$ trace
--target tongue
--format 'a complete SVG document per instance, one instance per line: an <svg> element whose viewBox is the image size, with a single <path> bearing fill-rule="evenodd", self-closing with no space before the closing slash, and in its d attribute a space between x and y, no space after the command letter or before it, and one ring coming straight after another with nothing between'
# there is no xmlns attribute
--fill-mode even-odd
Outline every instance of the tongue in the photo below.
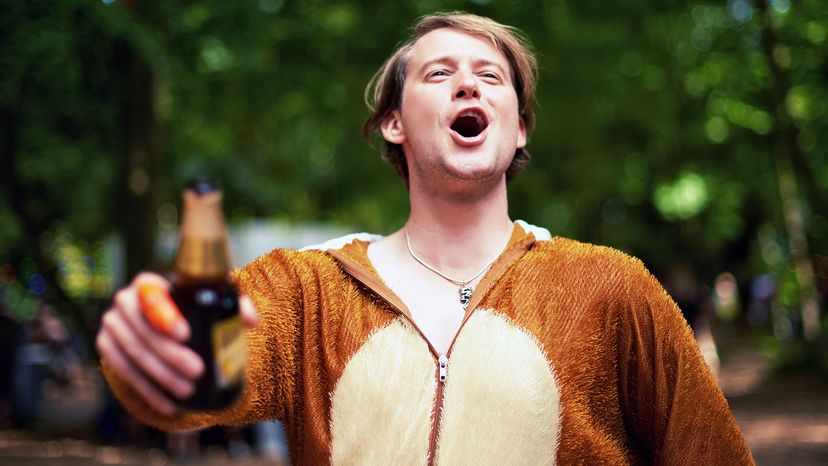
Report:
<svg viewBox="0 0 828 466"><path fill-rule="evenodd" d="M471 116L462 116L457 118L450 128L464 137L473 137L479 135L482 130L476 118Z"/></svg>

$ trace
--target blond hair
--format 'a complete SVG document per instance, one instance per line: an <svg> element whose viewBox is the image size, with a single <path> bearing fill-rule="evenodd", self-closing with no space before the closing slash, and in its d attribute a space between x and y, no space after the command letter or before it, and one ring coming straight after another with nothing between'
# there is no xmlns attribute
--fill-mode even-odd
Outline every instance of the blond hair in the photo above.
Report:
<svg viewBox="0 0 828 466"><path fill-rule="evenodd" d="M422 17L414 23L410 37L389 57L371 79L365 89L365 101L371 113L363 125L363 133L368 136L375 132L379 133L382 121L394 111L400 109L402 102L402 93L406 77L406 66L412 49L417 40L432 31L443 28L451 28L490 40L507 58L511 68L513 85L517 95L520 116L528 134L534 126L534 95L536 82L537 62L531 46L521 31L516 28L501 24L489 18L461 12L443 12ZM402 178L407 182L408 172L404 153L401 145L385 141L382 150L383 158L391 164ZM526 148L518 148L506 173L507 182L511 179L530 162L530 156Z"/></svg>

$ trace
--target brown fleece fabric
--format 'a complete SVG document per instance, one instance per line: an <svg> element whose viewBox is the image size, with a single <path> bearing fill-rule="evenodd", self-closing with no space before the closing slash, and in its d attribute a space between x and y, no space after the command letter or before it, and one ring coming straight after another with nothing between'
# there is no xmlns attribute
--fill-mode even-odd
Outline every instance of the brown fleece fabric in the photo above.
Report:
<svg viewBox="0 0 828 466"><path fill-rule="evenodd" d="M492 268L476 291L471 305L498 312L533 336L541 345L560 387L560 433L557 464L754 464L722 393L715 383L678 308L640 261L615 250L560 238L537 242L518 225L505 254L514 257L508 267ZM293 464L329 464L332 441L330 425L331 394L351 357L373 333L387 326L401 314L377 293L345 271L332 255L319 251L274 250L233 273L240 291L251 296L261 316L261 326L247 334L248 358L246 389L238 404L214 413L181 412L169 418L151 410L130 387L104 365L104 373L114 392L131 414L145 423L166 430L191 429L216 424L235 424L274 419L284 420ZM376 277L367 257L367 242L355 241L337 251Z"/></svg>

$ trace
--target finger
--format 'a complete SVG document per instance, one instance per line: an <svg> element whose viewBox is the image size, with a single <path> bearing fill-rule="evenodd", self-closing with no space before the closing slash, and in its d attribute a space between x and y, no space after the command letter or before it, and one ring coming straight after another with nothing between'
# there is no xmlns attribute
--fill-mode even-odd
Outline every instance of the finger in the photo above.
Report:
<svg viewBox="0 0 828 466"><path fill-rule="evenodd" d="M239 297L240 314L245 325L249 330L257 327L259 323L259 316L250 297L245 295Z"/></svg>
<svg viewBox="0 0 828 466"><path fill-rule="evenodd" d="M148 283L166 287L166 288L170 288L170 284L169 280L158 274L150 272L141 272L137 274L130 285L130 287L144 283Z"/></svg>
<svg viewBox="0 0 828 466"><path fill-rule="evenodd" d="M153 349L172 370L181 374L191 380L196 380L203 374L204 364L200 356L189 348L174 340L170 336L160 333L151 327L137 303L136 293L128 289L118 293L116 297L116 306L132 329L148 347Z"/></svg>
<svg viewBox="0 0 828 466"><path fill-rule="evenodd" d="M190 336L190 330L186 320L169 294L169 284L159 276L151 274L143 274L136 277L133 288L137 289L138 301L145 317L152 326L161 333L169 335L180 341L186 341Z"/></svg>
<svg viewBox="0 0 828 466"><path fill-rule="evenodd" d="M176 412L176 408L172 401L158 389L152 385L146 377L141 374L131 365L119 346L105 330L98 334L97 346L104 360L119 376L129 383L152 408L165 415L171 415Z"/></svg>
<svg viewBox="0 0 828 466"><path fill-rule="evenodd" d="M192 394L194 388L193 384L170 368L165 363L155 352L153 347L148 345L138 337L122 315L112 311L104 317L104 325L107 330L114 340L132 362L158 385L172 394L182 399Z"/></svg>

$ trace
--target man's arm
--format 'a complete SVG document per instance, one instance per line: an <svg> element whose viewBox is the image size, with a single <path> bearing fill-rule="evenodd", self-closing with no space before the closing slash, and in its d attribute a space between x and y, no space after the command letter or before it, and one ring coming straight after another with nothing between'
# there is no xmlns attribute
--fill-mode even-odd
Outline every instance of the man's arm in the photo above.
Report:
<svg viewBox="0 0 828 466"><path fill-rule="evenodd" d="M723 395L713 378L701 354L690 329L676 305L653 276L637 261L630 261L626 275L626 303L619 316L619 360L620 394L627 424L642 449L650 454L650 462L654 464L753 464L753 459Z"/></svg>
<svg viewBox="0 0 828 466"><path fill-rule="evenodd" d="M144 317L137 298L137 288L144 280L166 285L166 280L155 274L141 274L126 288L118 292L111 308L104 315L97 342L102 361L102 370L113 392L131 414L143 423L165 430L187 430L219 424L237 424L284 417L285 407L293 392L293 370L298 339L297 329L301 307L298 279L291 273L289 264L275 251L234 272L233 277L241 295L240 310L248 330L246 334L247 355L245 389L237 402L227 408L213 412L180 411L176 405L176 398L183 398L191 393L193 383L203 372L203 360L183 344L190 330L165 334L153 328Z"/></svg>

